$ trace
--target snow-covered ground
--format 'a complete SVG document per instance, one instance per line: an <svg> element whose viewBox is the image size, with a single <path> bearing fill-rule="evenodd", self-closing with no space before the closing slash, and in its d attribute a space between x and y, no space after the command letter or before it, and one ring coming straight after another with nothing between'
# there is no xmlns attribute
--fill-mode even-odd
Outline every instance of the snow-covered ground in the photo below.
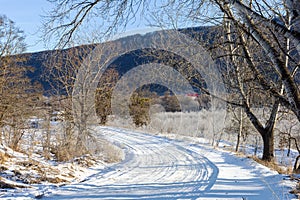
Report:
<svg viewBox="0 0 300 200"><path fill-rule="evenodd" d="M35 199L40 197L63 185L84 180L88 176L97 173L99 170L104 169L107 164L101 161L96 160L88 155L80 157L68 162L56 162L47 160L39 154L32 153L30 158L27 154L14 151L6 146L0 145L0 152L4 152L9 157L4 161L0 159L1 163L0 180L0 199ZM89 165L94 165L94 168L88 168Z"/></svg>
<svg viewBox="0 0 300 200"><path fill-rule="evenodd" d="M104 168L95 166L94 173L81 182L57 187L40 187L39 194L42 199L158 199L206 199L210 200L215 199L253 199L258 200L291 199L295 197L287 192L291 190L284 180L284 176L256 163L250 159L243 157L238 157L232 153L214 149L203 143L187 141L174 140L158 136L116 128L102 127L98 127L96 130L100 137L104 137L122 148L126 155L124 160L120 163ZM1 196L2 199L26 199L34 198L34 195L30 195L30 189L20 189L17 193L8 191Z"/></svg>

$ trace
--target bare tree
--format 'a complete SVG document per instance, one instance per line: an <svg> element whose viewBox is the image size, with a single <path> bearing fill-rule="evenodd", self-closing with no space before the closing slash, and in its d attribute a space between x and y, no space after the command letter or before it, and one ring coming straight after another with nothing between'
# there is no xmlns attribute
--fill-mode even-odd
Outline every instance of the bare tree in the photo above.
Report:
<svg viewBox="0 0 300 200"><path fill-rule="evenodd" d="M280 103L284 104L288 107L294 106L292 109L295 114L299 111L296 104L291 102L297 102L298 95L294 93L299 93L295 80L293 76L294 71L290 71L291 67L289 63L290 54L289 37L285 43L280 43L282 36L277 33L275 28L271 29L273 25L265 26L261 29L258 30L252 19L250 21L250 16L242 13L242 19L246 21L244 25L248 26L248 30L239 32L240 42L243 48L243 53L247 63L253 74L258 77L257 81L267 93L269 90L274 96L278 97L274 103L269 118L264 126L251 110L240 77L241 71L238 66L235 66L235 70L237 74L237 79L240 93L242 97L245 111L248 117L257 130L261 134L264 144L263 160L272 160L274 149L274 130L277 119L277 115ZM276 72L283 84L282 88L281 83L277 88L273 81L273 83L269 85L270 74L263 73L262 69L255 64L253 57L250 51L245 38L244 34L250 35L255 40L256 40L269 57ZM228 18L230 19L234 19L233 12L226 6ZM287 30L290 30L289 27L290 20L280 16L281 18L286 20ZM239 25L240 22L236 20L232 20L237 26L238 28L242 26ZM240 5L238 1L238 9L242 9ZM271 39L267 39L266 35L269 35ZM294 96L292 98L290 92L292 92ZM286 43L287 48L283 48ZM285 88L285 93L283 93L283 88ZM290 13L288 9L286 13ZM292 36L292 40L296 40ZM287 106L286 102L289 102ZM245 4L243 8L245 9Z"/></svg>
<svg viewBox="0 0 300 200"><path fill-rule="evenodd" d="M105 124L108 120L108 116L112 113L111 108L111 101L112 93L113 89L119 78L119 72L112 67L111 68L105 71L102 77L99 82L96 93L96 111L98 115L100 118L100 124Z"/></svg>
<svg viewBox="0 0 300 200"><path fill-rule="evenodd" d="M268 84L267 79L267 74L260 73L260 69L253 67L258 72L261 85L266 89L271 91L274 95L280 98L282 104L291 108L296 114L299 109L297 108L298 96L299 91L298 90L295 81L292 76L294 72L293 70L297 70L297 66L291 70L291 66L286 65L285 59L284 55L287 55L287 51L282 42L281 43L283 37L289 37L283 34L278 30L284 29L284 33L291 34L289 39L293 40L295 42L297 38L297 31L292 31L285 26L291 26L289 25L284 26L281 24L285 22L285 17L279 14L274 11L269 4L265 5L269 8L270 15L272 13L277 14L278 20L273 19L268 22L265 16L260 13L256 12L257 7L252 8L253 5L251 4L247 6L239 1L234 1L233 3L240 12L239 12L241 19L237 18L233 13L230 8L228 4L223 4L219 3L220 8L224 10L227 18L234 21L235 26L241 28L245 34L251 36L262 48L265 52L267 57L272 61L274 70L283 81L283 84L286 92L285 96L281 95L278 89L272 85ZM296 56L292 61L295 65L297 62ZM258 7L263 6L254 1ZM273 26L278 25L278 29ZM258 24L263 27L258 27L257 24ZM245 12L241 12L243 9ZM279 22L282 20L282 23Z"/></svg>
<svg viewBox="0 0 300 200"><path fill-rule="evenodd" d="M87 138L87 135L83 136L87 131L80 133L76 130L76 125L72 110L72 92L77 70L80 68L84 57L90 52L92 47L83 47L73 48L61 51L54 51L49 53L44 64L44 73L52 88L51 98L49 103L50 105L47 119L49 120L54 117L56 119L52 119L59 122L59 126L56 127L56 141L50 148L52 152L54 152L59 160L68 160L74 157L88 153L83 138ZM49 137L48 133L46 137Z"/></svg>
<svg viewBox="0 0 300 200"><path fill-rule="evenodd" d="M285 106L293 110L295 114L299 111L295 102L298 102L298 89L294 75L297 68L297 56L289 54L290 51L289 40L293 40L297 47L297 34L289 29L290 23L289 16L290 10L286 10L287 17L279 13L276 13L278 19L274 19L268 22L262 13L255 10L262 5L255 1L251 1L248 7L238 1L233 2L235 7L239 12L234 12L229 4L219 2L218 4L224 14L226 19L231 23L234 28L234 34L227 31L228 40L223 43L229 47L229 56L232 62L231 63L234 67L239 92L242 98L242 105L248 117L256 129L262 137L264 144L263 160L271 160L274 156L274 130L277 119L277 115L280 103ZM256 83L260 85L260 90L277 98L272 107L268 120L265 121L265 126L253 111L249 99L243 76L245 69L240 68L241 64L236 62L235 58L238 53L238 47L242 47L242 51L243 59L247 67L250 71ZM257 62L257 57L262 57L250 51L249 41L256 43L260 47L255 50L262 49L265 53L258 51L272 62L269 65L272 69L266 72L265 64ZM276 11L272 9L271 5L267 5L270 13L275 13ZM289 33L283 34L278 30L284 30ZM234 35L235 40L230 40L230 35ZM277 76L280 81L275 82ZM277 24L275 24L280 22L286 25ZM249 36L254 40L249 40ZM288 37L287 40L282 39ZM276 71L275 75L272 71ZM252 3L256 4L254 7Z"/></svg>
<svg viewBox="0 0 300 200"><path fill-rule="evenodd" d="M24 134L26 128L28 128L28 120L34 115L41 98L41 88L37 85L32 83L26 74L32 68L24 66L27 59L27 55L21 55L24 51L26 46L24 40L23 32L15 26L14 22L9 19L5 16L0 16L0 97L1 95L0 104L0 119L1 137L2 142L16 150Z"/></svg>
<svg viewBox="0 0 300 200"><path fill-rule="evenodd" d="M106 118L110 113L110 97L113 86L118 78L118 73L112 69L104 70L102 65L92 65L99 62L101 56L109 60L113 54L108 55L101 51L101 45L93 44L95 45L86 45L74 47L68 49L49 52L48 56L44 65L45 69L44 73L52 86L52 101L50 101L52 108L50 114L54 112L59 113L60 127L62 128L61 135L57 132L57 138L58 142L52 148L60 160L68 160L74 157L89 153L93 153L97 148L97 142L92 133L91 126L97 124L106 122ZM102 76L99 75L99 82L97 82L94 93L90 95L90 90L93 90L94 80L98 78L93 76L103 72ZM104 46L114 48L111 43L104 44ZM87 80L93 80L90 82L83 82ZM89 58L92 54L96 57ZM96 118L100 116L100 121ZM95 47L98 50L94 52ZM99 116L94 116L95 113Z"/></svg>

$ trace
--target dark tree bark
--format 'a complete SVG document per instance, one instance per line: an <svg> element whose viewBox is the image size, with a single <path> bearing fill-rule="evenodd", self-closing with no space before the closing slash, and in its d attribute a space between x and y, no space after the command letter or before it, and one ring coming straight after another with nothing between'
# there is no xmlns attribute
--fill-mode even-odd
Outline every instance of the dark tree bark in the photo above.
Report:
<svg viewBox="0 0 300 200"><path fill-rule="evenodd" d="M263 155L262 160L268 161L272 161L274 158L274 131L272 130L266 130L266 132L262 133L261 133L263 141L263 147L264 145L263 151Z"/></svg>
<svg viewBox="0 0 300 200"><path fill-rule="evenodd" d="M253 113L250 108L248 104L245 104L245 111L248 117L254 126L261 136L263 140L263 153L262 160L269 161L273 161L274 157L274 128L277 120L277 116L279 105L279 101L276 101L273 106L269 119L265 126L263 126L259 120Z"/></svg>

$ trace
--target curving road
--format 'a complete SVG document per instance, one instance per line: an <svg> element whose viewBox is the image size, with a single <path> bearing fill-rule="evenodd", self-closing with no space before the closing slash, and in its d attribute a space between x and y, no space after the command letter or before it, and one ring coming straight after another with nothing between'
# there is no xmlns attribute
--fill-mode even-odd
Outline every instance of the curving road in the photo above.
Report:
<svg viewBox="0 0 300 200"><path fill-rule="evenodd" d="M183 143L168 140L160 137L112 128L102 128L99 131L103 133L109 140L122 147L125 151L126 156L124 161L100 172L92 176L86 181L79 184L61 187L63 195L55 194L50 198L57 199L124 199L148 199L189 198L193 198L201 196L204 192L209 190L214 183L218 173L218 169L206 158L192 151L187 149Z"/></svg>
<svg viewBox="0 0 300 200"><path fill-rule="evenodd" d="M107 139L121 147L125 152L125 161L100 171L81 183L63 186L46 197L44 199L244 199L269 199L277 199L278 195L274 191L271 186L265 183L266 179L262 179L257 175L256 168L246 167L242 164L227 165L225 161L236 163L235 158L229 155L217 154L211 149L207 149L203 146L164 138L152 135L113 128L103 127L99 127L97 131L102 133ZM281 180L270 174L271 179L274 183ZM230 174L226 173L226 169L240 170ZM214 163L207 158L209 156L214 159Z"/></svg>

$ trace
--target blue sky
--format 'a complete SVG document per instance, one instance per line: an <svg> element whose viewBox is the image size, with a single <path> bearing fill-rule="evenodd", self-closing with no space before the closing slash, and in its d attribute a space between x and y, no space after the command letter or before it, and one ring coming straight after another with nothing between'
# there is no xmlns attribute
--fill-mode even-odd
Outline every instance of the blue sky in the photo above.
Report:
<svg viewBox="0 0 300 200"><path fill-rule="evenodd" d="M45 12L50 10L51 4L45 0L0 0L0 14L5 15L16 23L16 26L23 30L26 36L27 52L32 52L44 50L44 44L40 41L41 35L38 31L42 24L42 15L45 15Z"/></svg>
<svg viewBox="0 0 300 200"><path fill-rule="evenodd" d="M42 16L45 16L47 11L51 11L52 4L45 0L0 0L0 15L6 15L7 17L15 22L16 26L23 30L26 36L27 52L35 52L45 50L45 45L42 40L41 42L42 34L39 30L42 26ZM148 29L142 25L140 27L133 25L126 30L127 34L121 34L121 36L128 35L136 33L153 31L155 29Z"/></svg>
<svg viewBox="0 0 300 200"><path fill-rule="evenodd" d="M42 32L39 32L39 30L42 26L42 16L45 16L47 11L50 11L53 5L46 0L0 0L0 15L5 15L16 23L16 26L23 30L26 36L27 52L35 52L45 50L45 45L42 40ZM129 23L129 24L126 28L126 32L119 35L117 33L116 38L137 33L143 33L151 31L157 30L157 28L149 28L148 23L144 20L139 19L133 24ZM48 46L52 46L52 44L48 44Z"/></svg>

